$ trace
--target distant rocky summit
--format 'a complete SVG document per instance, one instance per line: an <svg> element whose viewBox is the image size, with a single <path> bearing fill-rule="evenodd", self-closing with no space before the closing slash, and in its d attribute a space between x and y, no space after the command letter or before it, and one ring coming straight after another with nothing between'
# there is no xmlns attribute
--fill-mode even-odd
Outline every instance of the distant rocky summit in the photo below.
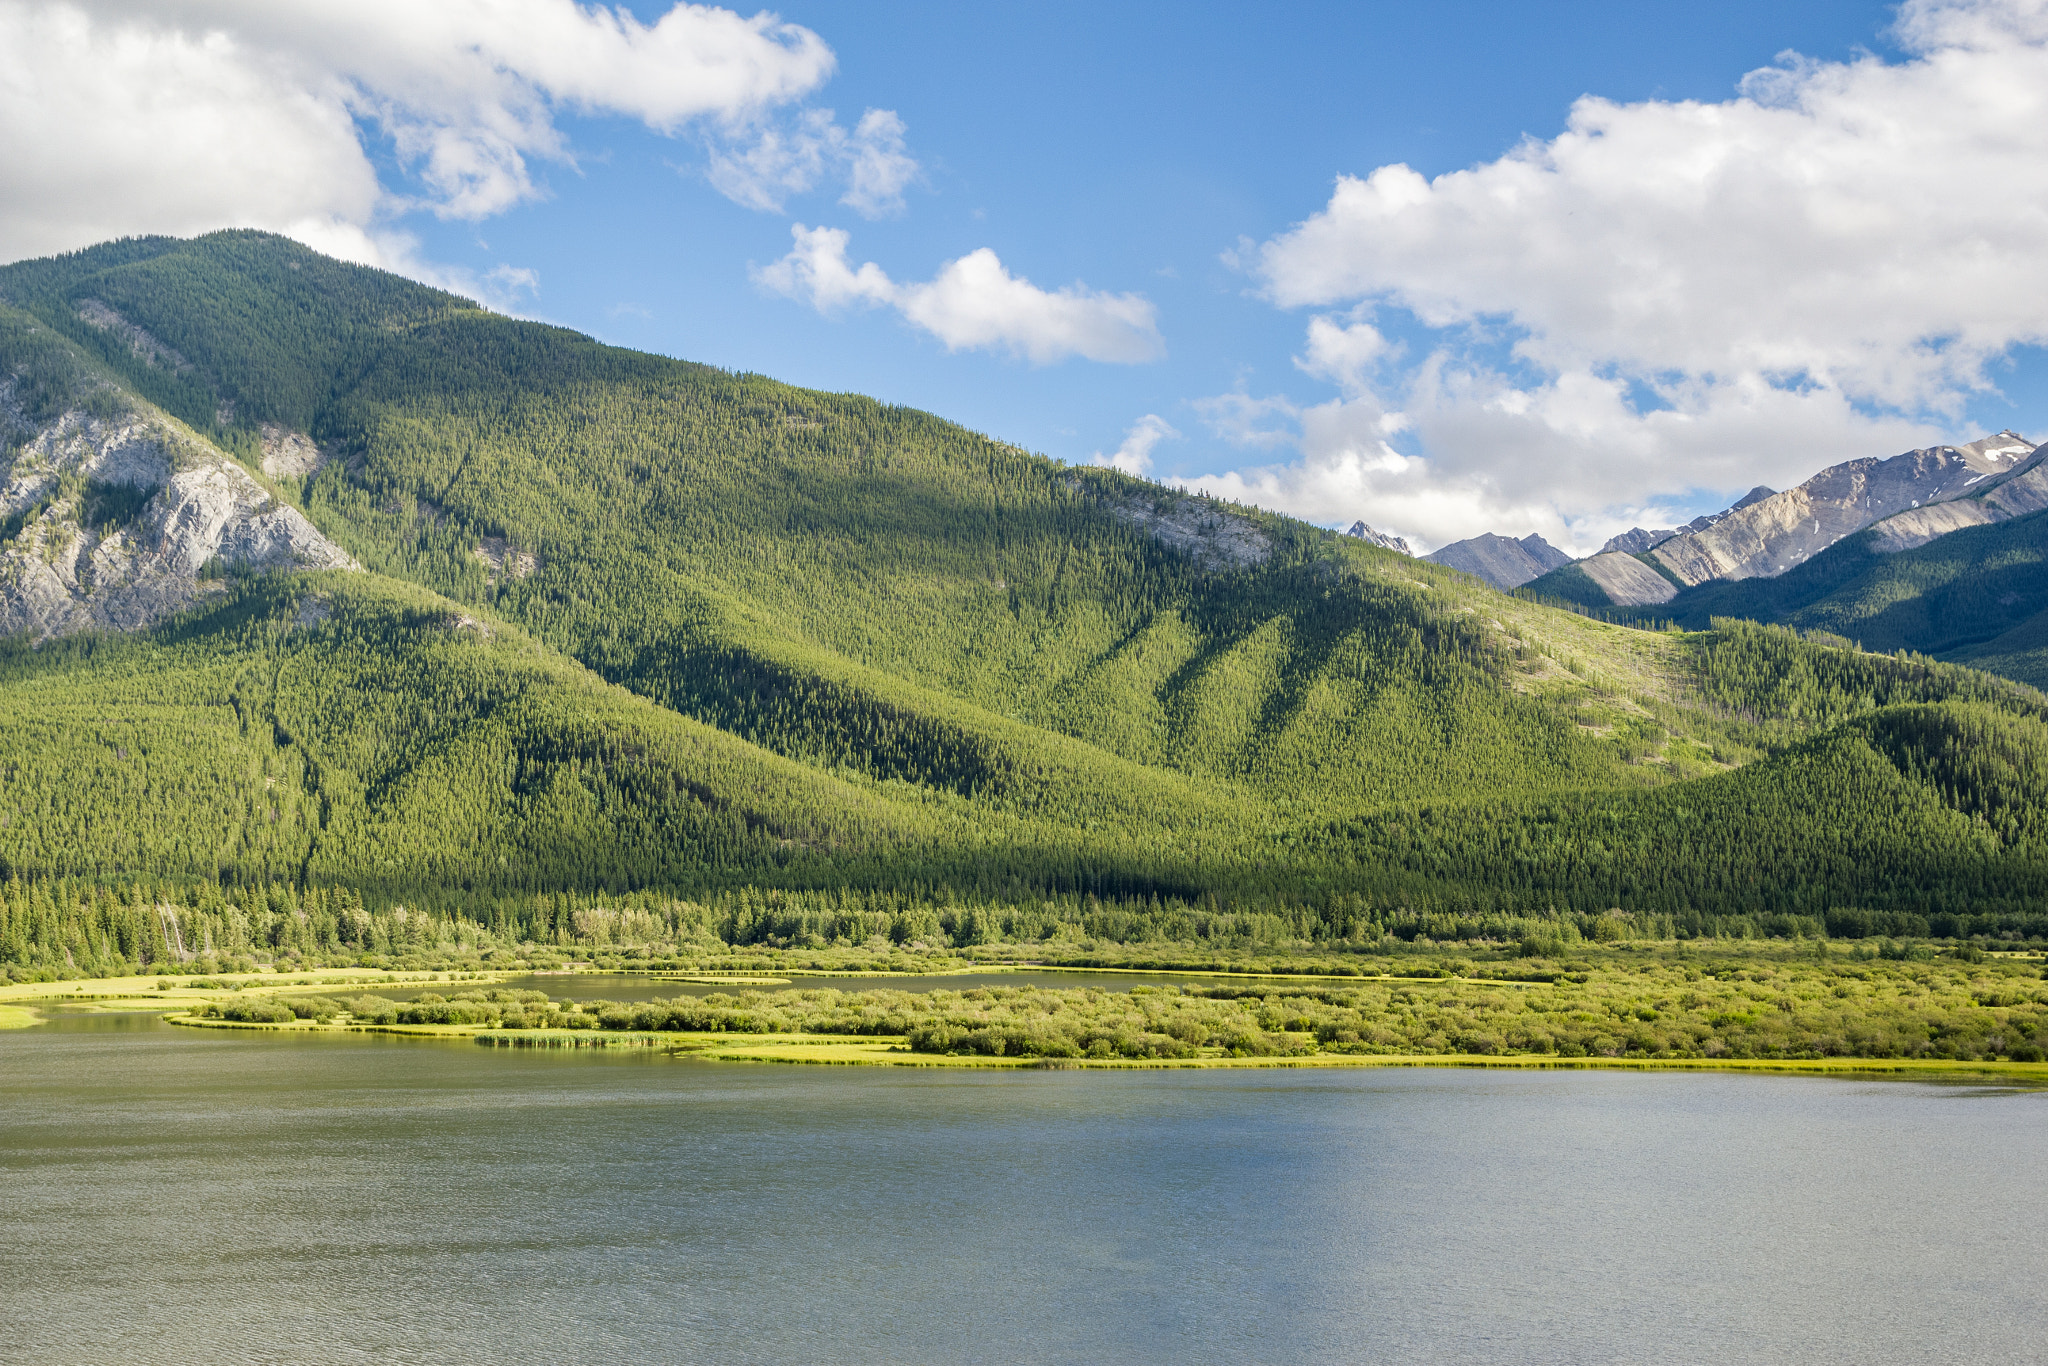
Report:
<svg viewBox="0 0 2048 1366"><path fill-rule="evenodd" d="M1486 534L1453 543L1421 558L1475 575L1502 589L1517 587L1573 561L1571 556L1546 542L1541 536L1533 533L1518 540L1492 534Z"/></svg>
<svg viewBox="0 0 2048 1366"><path fill-rule="evenodd" d="M1962 447L1944 446L1911 451L1891 458L1849 461L1828 468L1798 486L1727 514L1707 529L1673 538L1649 552L1682 583L1689 586L1714 580L1779 575L1846 536L1892 515L1929 504L1970 496L1988 481L2011 472L2036 448L2009 430Z"/></svg>
<svg viewBox="0 0 2048 1366"><path fill-rule="evenodd" d="M1377 530L1362 520L1358 520L1343 534L1363 540L1370 544L1406 555L1413 555L1412 551L1404 538Z"/></svg>
<svg viewBox="0 0 2048 1366"><path fill-rule="evenodd" d="M1636 529L1610 541L1602 552L1576 565L1617 606L1642 606L1668 602L1682 590L1713 581L1779 576L1850 535L1874 525L1887 549L1905 549L1964 526L2003 520L2048 505L2048 470L2039 470L2041 456L2032 442L2008 430L1962 446L1929 447L1885 459L1862 459L1831 466L1795 488L1774 494L1761 487L1727 510L1668 535Z"/></svg>

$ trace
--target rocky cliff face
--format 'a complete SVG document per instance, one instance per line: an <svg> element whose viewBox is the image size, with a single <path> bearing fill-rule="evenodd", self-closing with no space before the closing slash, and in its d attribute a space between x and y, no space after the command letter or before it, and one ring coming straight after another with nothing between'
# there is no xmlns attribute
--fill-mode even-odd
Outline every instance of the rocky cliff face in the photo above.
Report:
<svg viewBox="0 0 2048 1366"><path fill-rule="evenodd" d="M1487 534L1450 544L1421 558L1475 575L1503 589L1519 586L1572 561L1572 557L1533 534L1517 540L1493 534Z"/></svg>
<svg viewBox="0 0 2048 1366"><path fill-rule="evenodd" d="M1163 491L1148 495L1111 497L1104 504L1113 516L1141 530L1166 547L1186 554L1204 571L1221 572L1252 567L1265 562L1272 555L1271 537L1253 521L1229 511L1226 506L1204 497Z"/></svg>
<svg viewBox="0 0 2048 1366"><path fill-rule="evenodd" d="M1679 528L1659 529L1636 528L1609 539L1598 554L1620 553L1626 555L1638 555L1687 532L1699 532L1717 524L1731 514L1772 496L1776 492L1767 486L1758 485L1727 509L1699 517Z"/></svg>
<svg viewBox="0 0 2048 1366"><path fill-rule="evenodd" d="M1979 485L2008 474L2035 451L2034 445L2010 431L1963 446L1926 448L1887 459L1857 460L1830 467L1799 486L1731 511L1709 528L1672 537L1647 552L1688 587L1716 579L1739 579L1780 575L1854 532L1897 514L1972 496Z"/></svg>
<svg viewBox="0 0 2048 1366"><path fill-rule="evenodd" d="M1894 553L1919 546L1955 530L2004 521L2048 508L2048 444L2041 445L2006 474L1986 479L1968 496L1917 508L1878 522L1871 528L1876 548L1882 553Z"/></svg>
<svg viewBox="0 0 2048 1366"><path fill-rule="evenodd" d="M359 569L353 559L319 533L296 509L279 502L236 460L161 414L102 390L89 407L75 407L37 425L12 400L11 384L0 381L0 609L0 635L27 633L36 640L91 629L138 630L183 610L207 587L202 570Z"/></svg>

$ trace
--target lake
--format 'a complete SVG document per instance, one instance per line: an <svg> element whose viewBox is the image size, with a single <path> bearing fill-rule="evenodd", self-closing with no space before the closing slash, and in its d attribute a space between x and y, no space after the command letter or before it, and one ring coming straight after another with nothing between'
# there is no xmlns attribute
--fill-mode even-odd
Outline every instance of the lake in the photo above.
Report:
<svg viewBox="0 0 2048 1366"><path fill-rule="evenodd" d="M621 1362L1991 1362L2040 1358L2040 1268L2048 1262L2048 1095L1913 1084L1720 1074L1435 1070L996 1073L715 1064L612 1051L513 1050L387 1037L255 1035L172 1029L146 1016L79 1015L0 1035L0 1359L27 1363Z"/></svg>

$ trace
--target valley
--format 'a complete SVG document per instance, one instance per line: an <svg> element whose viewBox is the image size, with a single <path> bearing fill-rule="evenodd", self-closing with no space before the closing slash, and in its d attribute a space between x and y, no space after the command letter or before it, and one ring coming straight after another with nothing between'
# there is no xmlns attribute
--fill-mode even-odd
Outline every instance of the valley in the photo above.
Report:
<svg viewBox="0 0 2048 1366"><path fill-rule="evenodd" d="M1838 616L1725 610L1633 625L1543 600L1544 577L1519 594L1354 536L1025 452L922 413L607 347L255 233L139 240L0 269L0 355L10 416L0 609L16 634L0 653L0 962L18 976L179 969L190 962L421 963L583 944L1161 943L1359 953L1393 940L1554 940L1553 926L1609 915L1649 936L1892 934L2023 940L2044 935L2044 701L2030 686L1916 654L1864 653ZM1709 583L1690 594L1794 592L1854 547L1848 541L1781 577ZM2026 518L1963 529L1872 561L1883 568L1933 563L1962 537L2021 536Z"/></svg>

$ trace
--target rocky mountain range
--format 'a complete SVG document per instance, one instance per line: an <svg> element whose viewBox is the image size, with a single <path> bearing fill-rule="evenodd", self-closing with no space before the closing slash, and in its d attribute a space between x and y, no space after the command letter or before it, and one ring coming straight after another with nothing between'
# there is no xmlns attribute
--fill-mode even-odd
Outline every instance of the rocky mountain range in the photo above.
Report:
<svg viewBox="0 0 2048 1366"><path fill-rule="evenodd" d="M1638 606L1667 602L1685 589L1711 582L1778 576L1864 528L1905 519L1898 527L1879 533L1899 549L1921 544L1948 530L2000 520L2044 506L2048 485L2035 489L2036 446L2009 429L1966 445L1923 448L1885 459L1860 459L1829 467L1791 490L1752 495L1707 521L1634 552L1611 547L1571 567L1594 583L1614 606Z"/></svg>
<svg viewBox="0 0 2048 1366"><path fill-rule="evenodd" d="M1701 532L1717 524L1727 516L1773 495L1776 491L1760 484L1727 509L1698 517L1680 528L1654 530L1638 527L1609 539L1598 553L1640 554L1683 534Z"/></svg>
<svg viewBox="0 0 2048 1366"><path fill-rule="evenodd" d="M2040 447L2009 429L1964 445L1929 447L1886 458L1861 459L1830 466L1796 487L1781 492L1759 485L1723 511L1704 515L1679 528L1631 530L1611 538L1592 556L1577 561L1534 534L1518 539L1488 534L1453 543L1421 558L1475 575L1502 589L1528 585L1578 600L1623 607L1665 604L1687 589L1710 583L1779 576L1860 530L1873 527L1878 548L1894 552L1915 547L1958 529L1995 523L2048 507L2048 473ZM1406 542L1358 521L1347 534L1408 554Z"/></svg>

